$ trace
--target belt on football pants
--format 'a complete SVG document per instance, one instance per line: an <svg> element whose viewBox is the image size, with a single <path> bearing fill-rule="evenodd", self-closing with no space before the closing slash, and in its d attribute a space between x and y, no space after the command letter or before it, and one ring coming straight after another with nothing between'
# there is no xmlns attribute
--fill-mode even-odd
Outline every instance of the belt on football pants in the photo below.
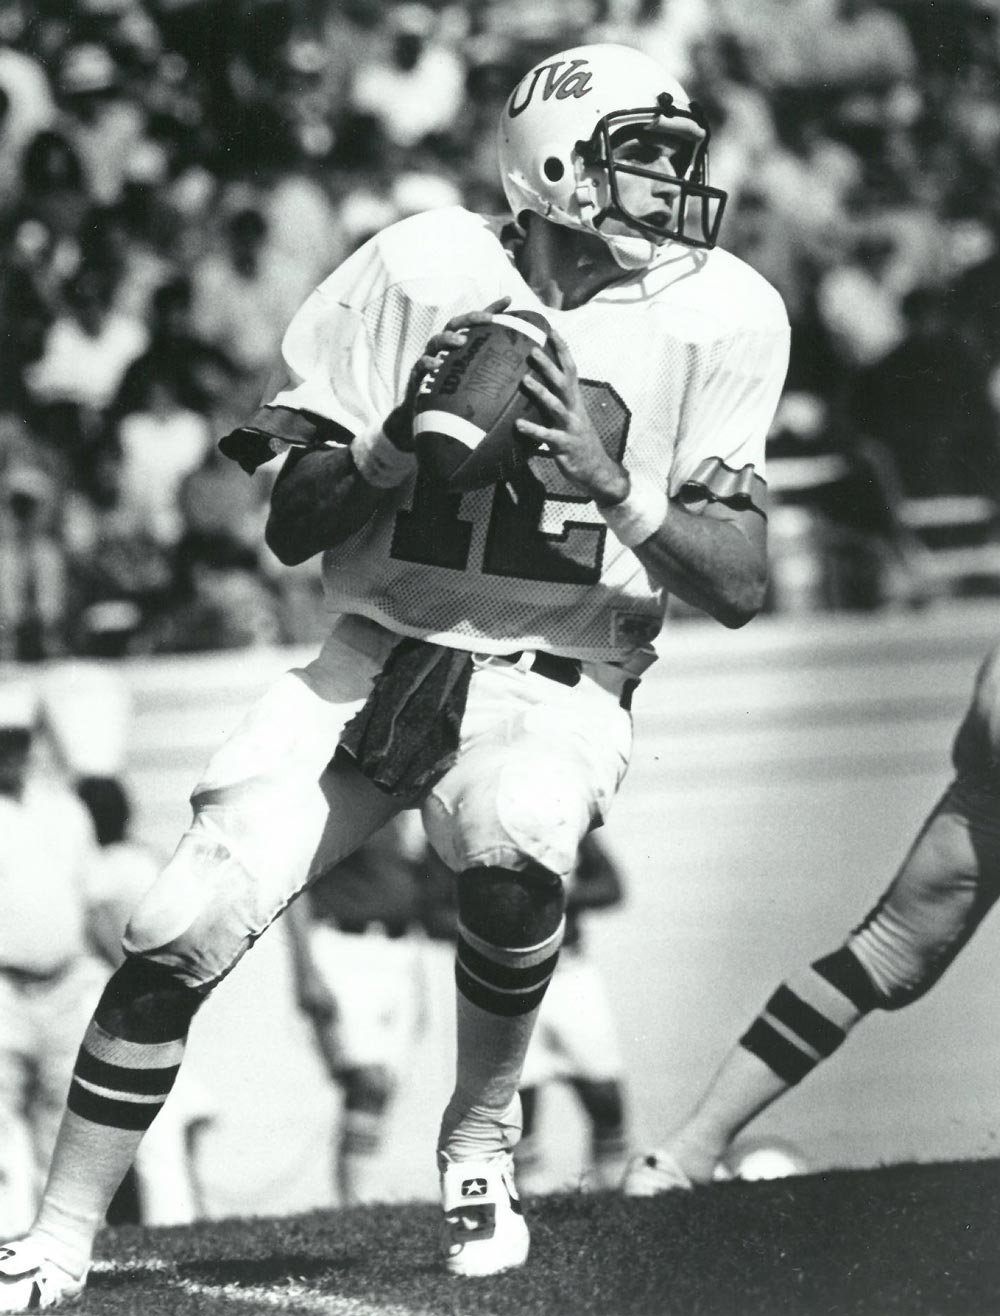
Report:
<svg viewBox="0 0 1000 1316"><path fill-rule="evenodd" d="M556 682L571 687L576 686L582 678L582 663L580 659L555 655L542 651L535 651L529 670ZM619 697L619 704L626 711L630 710L634 693L639 683L638 679L630 678L625 681ZM520 661L526 651L517 651L497 656L503 661L515 663Z"/></svg>

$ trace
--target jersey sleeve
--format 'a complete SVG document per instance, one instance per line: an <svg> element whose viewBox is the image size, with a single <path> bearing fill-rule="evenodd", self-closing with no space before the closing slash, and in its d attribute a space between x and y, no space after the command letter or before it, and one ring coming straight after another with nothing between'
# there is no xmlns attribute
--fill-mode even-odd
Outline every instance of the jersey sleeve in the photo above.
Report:
<svg viewBox="0 0 1000 1316"><path fill-rule="evenodd" d="M763 490L765 479L765 442L783 387L788 364L789 326L782 308L764 328L742 331L719 341L700 359L691 383L691 395L683 411L670 475L669 492L672 498L690 491L694 496L741 506L754 505L763 511Z"/></svg>
<svg viewBox="0 0 1000 1316"><path fill-rule="evenodd" d="M371 241L354 253L308 297L289 325L282 342L282 356L288 379L264 405L271 412L287 410L314 416L347 429L351 434L384 418L400 395L400 372L404 386L409 363L404 372L402 362L389 359L384 345L370 332L373 322L368 310L395 299L377 244Z"/></svg>
<svg viewBox="0 0 1000 1316"><path fill-rule="evenodd" d="M457 251L450 266L440 251L434 261L428 251L425 270L420 268L419 234L401 226L364 244L315 290L292 319L282 342L284 376L254 418L253 427L292 443L327 437L342 441L364 428L379 423L403 400L412 368L423 353L431 336L453 315L484 304L464 250Z"/></svg>
<svg viewBox="0 0 1000 1316"><path fill-rule="evenodd" d="M221 450L250 472L288 447L347 442L361 430L380 423L404 399L410 373L431 338L452 316L494 301L496 277L483 274L484 224L457 207L440 220L436 214L412 216L381 232L360 247L314 290L293 317L282 340L282 360L256 414L220 442Z"/></svg>

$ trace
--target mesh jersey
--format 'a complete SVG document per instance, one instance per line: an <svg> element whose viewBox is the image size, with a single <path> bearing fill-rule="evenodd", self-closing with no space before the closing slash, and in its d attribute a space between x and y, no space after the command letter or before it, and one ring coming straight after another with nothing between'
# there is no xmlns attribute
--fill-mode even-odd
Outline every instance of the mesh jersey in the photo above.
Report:
<svg viewBox="0 0 1000 1316"><path fill-rule="evenodd" d="M788 350L788 321L778 294L752 269L721 249L707 254L669 243L653 269L624 278L569 312L545 307L520 276L499 239L500 224L457 207L409 217L372 238L317 288L290 324L282 349L292 380L269 404L315 412L354 431L380 422L404 395L409 372L430 338L451 317L510 294L513 309L540 310L565 339L576 361L589 412L609 453L675 494L706 459L717 458L737 472L750 463L762 477L765 439L784 380ZM537 456L530 463L539 483L534 495L502 486L451 496L418 475L393 492L366 526L324 555L324 583L333 610L365 614L395 631L474 651L501 653L526 647L595 660L620 661L651 644L663 624L667 599L633 553L621 545L590 502L562 477L551 457Z"/></svg>

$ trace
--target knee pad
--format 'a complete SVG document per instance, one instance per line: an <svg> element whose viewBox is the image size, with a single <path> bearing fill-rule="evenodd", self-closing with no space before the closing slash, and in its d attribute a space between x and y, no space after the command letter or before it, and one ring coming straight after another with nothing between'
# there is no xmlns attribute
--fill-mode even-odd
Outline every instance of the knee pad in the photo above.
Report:
<svg viewBox="0 0 1000 1316"><path fill-rule="evenodd" d="M171 967L137 957L126 961L112 976L105 988L94 1015L97 1024L113 1037L128 1041L150 1044L172 1041L185 1037L194 1015L207 994L204 990L193 988L179 979Z"/></svg>
<svg viewBox="0 0 1000 1316"><path fill-rule="evenodd" d="M178 979L195 988L211 987L231 970L260 933L254 930L256 898L255 880L221 842L210 836L189 831L182 839L174 856L134 911L122 940L126 956L168 966Z"/></svg>
<svg viewBox="0 0 1000 1316"><path fill-rule="evenodd" d="M454 872L482 866L520 870L534 864L565 878L572 870L581 840L595 820L591 792L573 761L540 753L512 753L501 746L470 753L437 784L423 807L423 819L430 843Z"/></svg>
<svg viewBox="0 0 1000 1316"><path fill-rule="evenodd" d="M972 937L997 899L996 861L1000 856L1000 837L997 832L994 796L984 808L975 795L953 786L929 817L894 880L864 922L854 931L849 943L879 989L884 1009L901 1008L929 992Z"/></svg>
<svg viewBox="0 0 1000 1316"><path fill-rule="evenodd" d="M878 996L878 1007L885 1010L901 1009L922 997L939 979L947 965L934 957L931 948L919 946L907 933L905 927L883 906L848 941L847 946L862 966L873 983Z"/></svg>
<svg viewBox="0 0 1000 1316"><path fill-rule="evenodd" d="M565 906L565 894L562 881L553 873L532 862L525 870L515 871L490 867L473 868L459 874L457 885L459 919L464 928L493 945L510 948L531 946L553 935L559 927Z"/></svg>
<svg viewBox="0 0 1000 1316"><path fill-rule="evenodd" d="M387 1067L380 1065L364 1065L342 1071L338 1077L343 1089L345 1110L353 1112L361 1112L378 1117L384 1113L395 1090L395 1082Z"/></svg>

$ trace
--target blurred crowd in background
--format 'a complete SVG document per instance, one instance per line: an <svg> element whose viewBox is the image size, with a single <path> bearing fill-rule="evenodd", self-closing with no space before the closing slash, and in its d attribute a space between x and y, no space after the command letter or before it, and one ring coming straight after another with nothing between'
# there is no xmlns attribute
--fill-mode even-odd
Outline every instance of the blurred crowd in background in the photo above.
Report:
<svg viewBox="0 0 1000 1316"><path fill-rule="evenodd" d="M216 451L216 440L251 412L265 391L288 319L314 284L370 234L406 214L451 203L495 213L504 209L494 158L495 121L509 88L538 58L583 40L629 41L660 60L705 107L714 126L711 180L731 193L721 242L768 277L785 297L794 333L788 385L770 440L773 612L916 607L954 596L1000 591L1000 0L426 0L0 0L0 659L31 661L63 655L112 656L311 642L324 630L316 567L282 568L261 542L271 468L250 478Z"/></svg>

